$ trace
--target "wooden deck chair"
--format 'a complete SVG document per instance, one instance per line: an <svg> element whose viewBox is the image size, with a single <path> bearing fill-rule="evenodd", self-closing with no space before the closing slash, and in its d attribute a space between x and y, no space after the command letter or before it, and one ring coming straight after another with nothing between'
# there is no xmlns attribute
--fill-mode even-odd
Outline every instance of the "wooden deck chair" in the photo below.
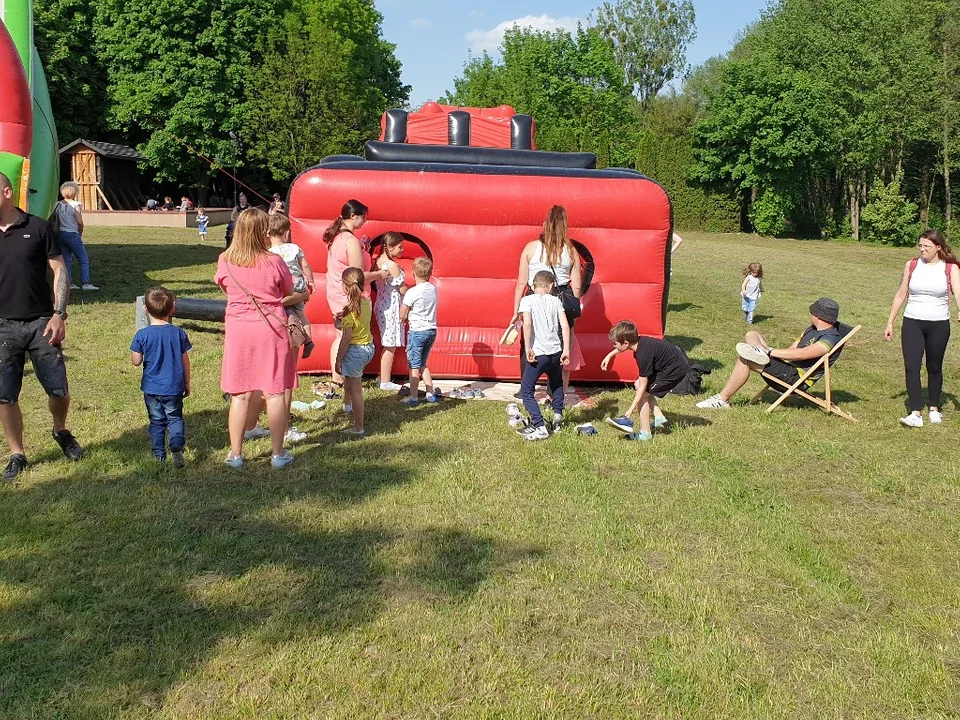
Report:
<svg viewBox="0 0 960 720"><path fill-rule="evenodd" d="M751 400L751 404L759 402L767 390L772 390L780 392L779 396L765 412L771 412L780 405L792 394L796 394L815 404L829 414L834 414L854 422L858 422L853 416L842 410L832 402L832 394L830 358L838 355L848 340L861 330L861 324L854 327L841 323L837 326L843 336L839 342L826 354L819 359L791 385L765 372L760 373L764 380L782 387L782 391L768 384ZM824 399L818 398L801 389L808 378L818 371L822 367L823 371Z"/></svg>

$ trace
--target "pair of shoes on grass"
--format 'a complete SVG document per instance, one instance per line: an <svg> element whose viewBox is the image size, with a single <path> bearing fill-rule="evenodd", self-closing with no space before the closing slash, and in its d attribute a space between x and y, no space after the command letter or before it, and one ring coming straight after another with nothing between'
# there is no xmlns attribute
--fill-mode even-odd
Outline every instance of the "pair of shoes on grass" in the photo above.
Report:
<svg viewBox="0 0 960 720"><path fill-rule="evenodd" d="M637 431L633 422L626 416L615 417L606 418L606 422L622 432L628 435L629 439L636 440L648 440L652 438L652 433L641 430ZM664 427L669 424L669 419L662 415L655 415L652 426L656 430Z"/></svg>
<svg viewBox="0 0 960 720"><path fill-rule="evenodd" d="M279 455L272 455L271 460L271 466L275 469L279 469L286 466L294 461L294 456L285 450ZM230 450L223 464L233 469L240 469L244 467L244 457L235 455Z"/></svg>
<svg viewBox="0 0 960 720"><path fill-rule="evenodd" d="M79 461L83 456L83 450L69 430L64 429L60 431L53 431L52 435L66 458L73 461ZM2 475L3 480L12 480L19 476L29 466L25 455L18 453L12 455Z"/></svg>
<svg viewBox="0 0 960 720"><path fill-rule="evenodd" d="M900 424L905 426L919 428L924 426L922 415L911 413L906 416L899 419ZM942 424L942 413L936 410L928 410L928 419L931 424Z"/></svg>

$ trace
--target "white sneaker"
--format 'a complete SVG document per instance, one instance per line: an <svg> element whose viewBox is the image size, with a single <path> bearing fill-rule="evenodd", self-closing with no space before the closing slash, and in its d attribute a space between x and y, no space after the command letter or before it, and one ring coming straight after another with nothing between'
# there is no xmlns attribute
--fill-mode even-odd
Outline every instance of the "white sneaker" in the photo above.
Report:
<svg viewBox="0 0 960 720"><path fill-rule="evenodd" d="M723 400L719 394L716 394L704 400L696 403L696 407L702 409L723 409L731 407L728 402Z"/></svg>
<svg viewBox="0 0 960 720"><path fill-rule="evenodd" d="M224 462L224 464L231 468L237 469L242 468L244 464L244 460L242 456L234 456L231 450L228 454Z"/></svg>
<svg viewBox="0 0 960 720"><path fill-rule="evenodd" d="M301 442L307 438L307 433L300 431L295 427L291 426L285 434L284 438L284 442L293 443Z"/></svg>
<svg viewBox="0 0 960 720"><path fill-rule="evenodd" d="M516 431L522 436L524 440L532 441L536 441L548 439L550 435L545 424L535 428L531 426L522 431Z"/></svg>
<svg viewBox="0 0 960 720"><path fill-rule="evenodd" d="M267 429L256 425L255 427L244 432L244 439L247 440L260 439L270 437L270 431Z"/></svg>
<svg viewBox="0 0 960 720"><path fill-rule="evenodd" d="M273 455L271 459L271 466L275 469L281 468L293 462L295 457L286 450L285 449L281 455Z"/></svg>
<svg viewBox="0 0 960 720"><path fill-rule="evenodd" d="M928 419L931 424L942 424L942 412L935 410L929 410Z"/></svg>
<svg viewBox="0 0 960 720"><path fill-rule="evenodd" d="M919 428L923 426L923 421L921 416L911 413L906 416L899 419L900 423L905 426Z"/></svg>
<svg viewBox="0 0 960 720"><path fill-rule="evenodd" d="M90 283L85 283L82 285L82 289L86 291L96 291L100 289L99 287L94 285Z"/></svg>
<svg viewBox="0 0 960 720"><path fill-rule="evenodd" d="M71 283L70 288L72 290L78 290L82 288L78 285L74 284Z"/></svg>
<svg viewBox="0 0 960 720"><path fill-rule="evenodd" d="M379 390L390 391L399 391L403 386L393 382L381 382L379 386Z"/></svg>
<svg viewBox="0 0 960 720"><path fill-rule="evenodd" d="M743 360L759 365L767 365L770 361L769 354L766 348L748 343L742 342L736 344L736 351Z"/></svg>

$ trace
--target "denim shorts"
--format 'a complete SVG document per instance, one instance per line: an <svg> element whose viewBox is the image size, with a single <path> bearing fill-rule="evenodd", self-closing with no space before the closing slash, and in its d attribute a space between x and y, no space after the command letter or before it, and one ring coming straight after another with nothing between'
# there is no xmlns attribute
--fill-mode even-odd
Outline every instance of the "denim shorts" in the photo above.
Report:
<svg viewBox="0 0 960 720"><path fill-rule="evenodd" d="M65 397L68 392L66 368L62 351L60 345L50 345L43 333L51 316L45 316L32 320L22 321L18 320L0 319L0 404L12 404L18 402L21 390L26 357L28 353L37 378L49 397Z"/></svg>
<svg viewBox="0 0 960 720"><path fill-rule="evenodd" d="M412 331L408 333L406 352L410 369L420 369L427 366L427 362L429 354L436 339L437 333L436 329L421 331Z"/></svg>
<svg viewBox="0 0 960 720"><path fill-rule="evenodd" d="M741 297L741 307L743 312L748 313L754 312L759 299L753 298Z"/></svg>
<svg viewBox="0 0 960 720"><path fill-rule="evenodd" d="M373 344L366 344L364 345L349 345L345 356L342 362L342 374L347 377L361 377L364 369L374 356L375 349Z"/></svg>

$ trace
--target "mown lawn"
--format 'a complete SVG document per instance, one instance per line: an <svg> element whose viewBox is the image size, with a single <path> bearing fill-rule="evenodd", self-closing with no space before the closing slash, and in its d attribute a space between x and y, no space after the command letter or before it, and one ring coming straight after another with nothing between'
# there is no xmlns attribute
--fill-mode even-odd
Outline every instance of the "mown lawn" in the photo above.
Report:
<svg viewBox="0 0 960 720"><path fill-rule="evenodd" d="M643 718L946 718L960 715L960 453L960 351L955 340L946 362L949 398L943 426L910 431L895 422L904 409L899 344L883 342L882 328L907 250L690 233L676 257L668 332L692 357L716 366L710 386L719 388L744 328L737 295L744 263L761 260L767 273L758 328L776 343L787 344L806 321L808 304L822 294L839 300L844 321L865 326L835 369L836 399L861 421L857 425L797 403L768 416L759 406L700 412L693 398L669 397L663 405L677 427L647 444L626 442L609 427L592 439L566 434L526 445L509 430L501 403L470 401L406 410L388 395L370 391L367 440L342 443L343 416L333 406L297 424L311 435L287 470L271 472L266 441L251 445L246 471L221 469L226 447L225 406L218 390L221 336L214 325L185 322L193 342L194 394L188 401L189 468L180 475L151 461L137 371L127 363L135 296L157 281L184 295L216 296L211 280L220 242L200 248L192 231L91 230L88 239L100 293L75 299L66 346L74 404L70 423L88 453L72 466L55 453L42 391L30 377L23 397L31 471L19 483L0 486L0 715L7 718L604 717ZM609 388L580 420L598 420L629 402L629 391Z"/></svg>

